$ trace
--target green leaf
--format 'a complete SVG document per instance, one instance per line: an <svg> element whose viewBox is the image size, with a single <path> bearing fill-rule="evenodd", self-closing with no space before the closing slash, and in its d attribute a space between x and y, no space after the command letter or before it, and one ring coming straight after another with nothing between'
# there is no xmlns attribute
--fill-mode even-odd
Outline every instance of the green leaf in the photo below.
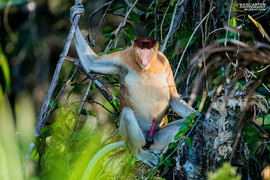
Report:
<svg viewBox="0 0 270 180"><path fill-rule="evenodd" d="M124 33L121 34L124 36L124 37L128 46L132 46L132 42L131 41L130 36Z"/></svg>
<svg viewBox="0 0 270 180"><path fill-rule="evenodd" d="M116 100L112 98L112 101L115 106L119 112L121 112L121 108L119 104Z"/></svg>
<svg viewBox="0 0 270 180"><path fill-rule="evenodd" d="M237 21L235 17L234 17L230 19L229 24L230 26L238 28L237 27ZM232 36L236 37L236 32L232 31L229 31Z"/></svg>
<svg viewBox="0 0 270 180"><path fill-rule="evenodd" d="M134 165L137 160L135 157L132 157L131 164Z"/></svg>
<svg viewBox="0 0 270 180"><path fill-rule="evenodd" d="M90 89L92 92L95 88L96 86L93 82Z"/></svg>
<svg viewBox="0 0 270 180"><path fill-rule="evenodd" d="M242 89L243 87L243 85L239 82L237 82L238 88L238 89Z"/></svg>
<svg viewBox="0 0 270 180"><path fill-rule="evenodd" d="M174 5L175 1L176 0L172 0L170 4L172 7Z"/></svg>
<svg viewBox="0 0 270 180"><path fill-rule="evenodd" d="M110 33L106 33L108 34L104 34L104 36L106 39L107 40L113 39L115 35Z"/></svg>
<svg viewBox="0 0 270 180"><path fill-rule="evenodd" d="M10 71L7 59L5 55L2 50L1 45L0 48L0 63L4 78L5 82L5 90L8 92L10 90L11 82Z"/></svg>
<svg viewBox="0 0 270 180"><path fill-rule="evenodd" d="M145 7L146 6L138 2L135 6L142 11L147 12L148 12L148 9Z"/></svg>
<svg viewBox="0 0 270 180"><path fill-rule="evenodd" d="M73 65L72 69L71 70L68 75L68 79L70 79L72 76L76 67L76 65ZM73 76L73 78L74 78L74 77Z"/></svg>
<svg viewBox="0 0 270 180"><path fill-rule="evenodd" d="M55 102L54 104L54 100L50 100L49 104L52 108L53 110L58 108L58 104Z"/></svg>
<svg viewBox="0 0 270 180"><path fill-rule="evenodd" d="M157 30L160 26L162 24L157 25L154 29L153 29L150 31L149 36L150 38L152 34L156 31L157 31Z"/></svg>
<svg viewBox="0 0 270 180"><path fill-rule="evenodd" d="M222 75L221 75L217 77L213 80L213 84L217 84L221 82L220 81L225 77Z"/></svg>
<svg viewBox="0 0 270 180"><path fill-rule="evenodd" d="M106 37L106 42L104 44L102 48L102 51L104 51L111 39L112 41L115 37L115 35L113 34L104 34L105 39ZM101 55L106 53L104 52L100 53L97 55Z"/></svg>
<svg viewBox="0 0 270 180"><path fill-rule="evenodd" d="M108 54L120 51L125 50L122 48L116 48L114 49L109 51Z"/></svg>
<svg viewBox="0 0 270 180"><path fill-rule="evenodd" d="M186 133L190 128L188 127L186 123L182 124L180 128L180 132Z"/></svg>
<svg viewBox="0 0 270 180"><path fill-rule="evenodd" d="M110 25L112 26L107 26L103 28L102 33L102 34L106 35L104 34L108 34L112 32L116 29L117 29L118 26L114 25ZM106 37L106 39L107 39L107 38Z"/></svg>
<svg viewBox="0 0 270 180"><path fill-rule="evenodd" d="M174 139L176 140L180 139L182 135L183 135L190 129L186 123L183 123L180 128L179 132L175 135Z"/></svg>
<svg viewBox="0 0 270 180"><path fill-rule="evenodd" d="M234 17L230 19L229 25L235 27L237 27L237 21L235 17Z"/></svg>
<svg viewBox="0 0 270 180"><path fill-rule="evenodd" d="M110 12L113 12L126 7L126 3L124 1L124 3L117 1L119 2L113 3L113 4L111 8L109 9L111 9Z"/></svg>
<svg viewBox="0 0 270 180"><path fill-rule="evenodd" d="M175 47L173 55L173 57L176 55L181 54L186 46L193 32L191 31L186 31L186 33L185 31L179 40L178 38L178 40ZM189 44L188 43L188 47L189 47L197 40L198 36L197 32L192 38Z"/></svg>
<svg viewBox="0 0 270 180"><path fill-rule="evenodd" d="M207 175L208 178L206 179L213 180L239 180L241 179L241 175L237 173L236 169L237 168L232 166L227 162L225 162L215 173L211 172L208 172Z"/></svg>
<svg viewBox="0 0 270 180"><path fill-rule="evenodd" d="M192 155L192 142L190 138L188 137L186 138L185 139L185 140L188 146L189 150L189 155Z"/></svg>
<svg viewBox="0 0 270 180"><path fill-rule="evenodd" d="M126 23L125 27L124 28L127 34L130 36L131 40L134 40L135 38L135 31L133 27L130 23Z"/></svg>
<svg viewBox="0 0 270 180"><path fill-rule="evenodd" d="M172 142L170 143L169 144L169 149L175 149L177 147L177 143L173 142Z"/></svg>
<svg viewBox="0 0 270 180"><path fill-rule="evenodd" d="M40 134L40 136L42 139L47 137L51 135L52 127L53 126L48 125L50 126L45 126L41 129Z"/></svg>
<svg viewBox="0 0 270 180"><path fill-rule="evenodd" d="M91 111L87 109L83 108L81 112L81 114L86 115L90 115L96 117L97 117L97 113L93 111Z"/></svg>
<svg viewBox="0 0 270 180"><path fill-rule="evenodd" d="M134 12L133 13L129 13L131 14L129 15L131 20L135 22L139 22L140 20L140 15Z"/></svg>

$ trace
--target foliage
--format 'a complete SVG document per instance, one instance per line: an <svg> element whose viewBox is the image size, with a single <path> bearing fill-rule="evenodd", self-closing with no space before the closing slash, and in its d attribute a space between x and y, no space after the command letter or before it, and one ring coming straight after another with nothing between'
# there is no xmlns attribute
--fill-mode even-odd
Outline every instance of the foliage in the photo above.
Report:
<svg viewBox="0 0 270 180"><path fill-rule="evenodd" d="M34 168L32 167L30 162L24 160L24 157L27 152L30 143L33 139L34 123L35 118L33 102L28 93L22 91L17 97L15 103L15 109L16 125L15 122L14 115L12 111L11 107L6 95L2 91L1 85L0 87L0 168L1 172L0 177L2 179L35 179L37 178L34 172Z"/></svg>
<svg viewBox="0 0 270 180"><path fill-rule="evenodd" d="M9 21L2 19L0 55L0 129L1 135L0 140L0 168L9 173L5 178L9 176L11 179L36 178L37 174L43 179L80 179L92 157L107 144L119 140L117 136L103 138L107 131L101 127L95 127L94 119L99 119L103 115L106 120L111 119L116 122L114 115L115 111L112 107L104 98L100 101L112 114L99 113L101 106L93 108L97 96L95 84L92 85L86 99L86 103L80 112L79 104L83 98L85 88L89 83L86 77L80 73L72 63L64 63L53 97L49 104L52 108L47 122L42 130L41 137L36 139L35 146L31 158L38 167L37 169L23 168L23 158L33 137L29 132L34 132L35 110L40 111L40 105L44 99L56 63L64 45L69 28L69 9L75 2L66 0L56 1L21 1L17 0L9 4L7 0L0 3L1 12ZM269 45L265 29L269 29L269 14L263 12L231 13L218 11L219 0L214 6L211 0L204 3L200 2L195 4L191 1L187 1L178 8L176 0L166 1L138 2L133 10L128 16L128 21L117 35L116 31L130 7L124 0L114 0L112 4L102 9L106 21L102 22L95 21L102 19L103 14L96 14L92 20L91 30L101 29L90 43L94 40L98 42L95 50L100 54L111 53L125 49L132 45L132 41L139 36L151 36L159 41L160 46L165 45L164 53L169 60L174 73L182 56L183 60L179 65L180 71L175 77L178 89L185 98L190 93L199 81L200 87L196 93L195 105L203 113L207 112L211 100L206 92L217 92L220 86L229 81L238 84L239 89L251 82L262 82L254 91L265 98L268 103L270 98L269 90L270 82L265 76L270 66L260 61L254 62L244 60L245 66L239 61L226 63L224 57L233 57L239 49L232 53L220 52L220 57L224 58L207 70L203 68L212 63L203 56L204 61L193 66L203 67L192 69L191 64L192 57L202 48L214 43L218 47L225 47L233 45L239 47L245 46L251 49L258 46L258 41ZM135 179L142 176L162 178L174 167L176 162L172 155L179 147L179 143L185 135L184 142L188 144L190 154L192 154L192 141L187 135L195 125L194 116L189 116L175 137L176 142L170 144L170 149L160 158L160 165L152 171L146 167L137 163L128 150L115 152L103 158L96 168L96 172L91 173L92 178L101 179L117 178L122 179ZM259 126L246 122L243 137L249 148L249 174L253 177L259 179L262 168L266 166L270 158L269 136L270 116L261 112L254 115L254 120ZM209 173L209 179L239 179L240 175L236 176L236 169L225 164L215 174ZM119 79L115 77L98 75L97 78L108 87L113 87L113 94L118 98ZM213 6L216 8L193 36L194 29ZM87 13L94 11L100 4L92 1L84 3ZM81 29L87 29L88 15L82 18ZM220 24L228 24L239 31L225 29ZM204 73L209 75L200 81L193 80ZM112 104L120 111L119 103L114 98ZM75 123L87 122L74 131ZM75 51L73 47L68 55L76 57ZM245 30L251 38L240 33L239 29ZM169 121L177 118L176 114L168 116ZM174 21L173 32L169 33L170 27ZM178 11L173 22L173 16L175 8ZM239 79L235 78L238 72L242 73ZM181 19L181 14L181 8L185 8ZM32 94L21 94L23 90ZM169 41L165 42L166 36L169 36ZM109 52L103 52L109 46ZM32 100L36 100L34 109ZM234 44L237 40L242 44ZM207 55L208 51L204 51L203 55ZM258 51L265 50L258 47Z"/></svg>
<svg viewBox="0 0 270 180"><path fill-rule="evenodd" d="M229 180L227 179L234 180L239 180L241 179L241 175L237 175L236 170L236 168L231 166L230 165L229 163L225 163L222 165L223 166L219 168L216 173L210 172L208 174L208 179L211 180Z"/></svg>
<svg viewBox="0 0 270 180"><path fill-rule="evenodd" d="M11 84L10 80L11 82L10 75L10 71L7 59L5 55L2 50L1 45L0 47L0 63L3 74L4 79L5 83L5 91L8 92L9 92L9 90L11 85L10 82Z"/></svg>

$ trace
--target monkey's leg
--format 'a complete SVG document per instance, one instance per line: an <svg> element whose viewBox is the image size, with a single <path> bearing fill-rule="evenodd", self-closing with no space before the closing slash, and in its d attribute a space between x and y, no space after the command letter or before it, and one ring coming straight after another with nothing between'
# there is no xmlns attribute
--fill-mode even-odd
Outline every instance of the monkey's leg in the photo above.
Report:
<svg viewBox="0 0 270 180"><path fill-rule="evenodd" d="M185 119L181 119L183 120L178 120L168 124L169 125L166 125L159 130L154 132L153 136L154 140L154 142L150 147L149 149L151 150L160 151L164 149L168 146L168 144L174 140L174 136L179 132L180 127L183 123Z"/></svg>
<svg viewBox="0 0 270 180"><path fill-rule="evenodd" d="M138 124L135 116L133 111L129 108L127 107L122 110L122 111L120 119L120 123L119 132L122 137L130 150L132 153L137 159L142 161L152 167L158 164L158 159L156 156L149 152L142 149L142 148L146 143L145 138L141 129Z"/></svg>

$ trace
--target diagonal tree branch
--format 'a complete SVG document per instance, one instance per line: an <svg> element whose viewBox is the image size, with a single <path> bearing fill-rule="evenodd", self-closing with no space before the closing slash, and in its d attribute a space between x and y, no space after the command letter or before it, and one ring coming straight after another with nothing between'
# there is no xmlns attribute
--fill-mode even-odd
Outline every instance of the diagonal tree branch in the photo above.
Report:
<svg viewBox="0 0 270 180"><path fill-rule="evenodd" d="M47 115L47 111L48 109L49 103L52 97L52 95L57 84L57 82L62 66L69 49L72 39L74 35L75 31L80 19L81 15L77 14L79 15L76 15L73 22L65 45L62 53L56 67L51 84L44 102L40 113L39 120L36 127L35 136L38 137L40 136L40 131L42 128ZM75 4L82 3L82 1L80 0L75 0Z"/></svg>
<svg viewBox="0 0 270 180"><path fill-rule="evenodd" d="M79 67L82 71L96 86L105 98L111 105L117 113L115 114L119 114L120 113L116 106L115 105L113 101L113 100L120 104L120 103L119 99L114 96L102 83L98 80L95 74L89 74L80 63L81 62L77 59L67 56L66 59L71 62L75 64L79 63Z"/></svg>
<svg viewBox="0 0 270 180"><path fill-rule="evenodd" d="M40 137L40 132L44 124L47 114L49 103L52 97L52 95L54 91L57 84L58 79L60 72L62 68L63 63L67 54L77 26L79 22L81 15L79 14L77 15L76 15L72 24L70 31L68 35L67 40L62 53L56 67L51 84L46 97L43 103L40 114L38 122L36 126L35 135L37 138ZM35 145L32 141L29 147L27 153L25 156L25 160L28 160L30 157ZM75 4L78 4L82 3L82 0L75 0Z"/></svg>

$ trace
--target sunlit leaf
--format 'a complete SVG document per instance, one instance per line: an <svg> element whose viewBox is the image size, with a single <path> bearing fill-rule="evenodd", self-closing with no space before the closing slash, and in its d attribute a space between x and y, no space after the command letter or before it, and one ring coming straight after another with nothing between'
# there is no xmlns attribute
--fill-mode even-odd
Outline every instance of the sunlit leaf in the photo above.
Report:
<svg viewBox="0 0 270 180"><path fill-rule="evenodd" d="M110 26L107 26L103 28L102 33L102 34L106 35L104 34L108 34L112 32L117 29L118 26L114 25Z"/></svg>
<svg viewBox="0 0 270 180"><path fill-rule="evenodd" d="M81 114L86 115L90 115L96 117L97 117L97 113L93 111L91 111L87 109L82 109Z"/></svg>
<svg viewBox="0 0 270 180"><path fill-rule="evenodd" d="M121 34L124 36L124 37L128 45L128 46L132 46L132 42L131 41L130 36L124 33Z"/></svg>
<svg viewBox="0 0 270 180"><path fill-rule="evenodd" d="M229 25L235 27L237 27L237 21L235 17L234 17L230 19Z"/></svg>
<svg viewBox="0 0 270 180"><path fill-rule="evenodd" d="M180 128L179 132L175 135L174 139L176 140L181 139L179 138L183 135L190 129L186 123L183 123Z"/></svg>
<svg viewBox="0 0 270 180"><path fill-rule="evenodd" d="M258 29L261 33L263 37L265 36L263 32L264 32L264 30L260 23L258 22L249 15L248 14L248 18L256 25L257 28L258 26Z"/></svg>
<svg viewBox="0 0 270 180"><path fill-rule="evenodd" d="M120 51L125 50L122 48L116 48L114 49L109 51L108 54Z"/></svg>
<svg viewBox="0 0 270 180"><path fill-rule="evenodd" d="M230 19L229 24L231 26L237 28L237 19L234 17ZM230 33L234 36L236 36L236 32L230 31Z"/></svg>
<svg viewBox="0 0 270 180"><path fill-rule="evenodd" d="M211 172L208 173L208 178L206 179L213 180L222 180L220 179L225 180L229 179L232 180L239 180L241 179L241 175L238 174L236 170L236 167L231 166L228 162L225 162L215 173Z"/></svg>
<svg viewBox="0 0 270 180"><path fill-rule="evenodd" d="M112 98L113 103L119 112L121 112L121 108L119 103L114 99Z"/></svg>
<svg viewBox="0 0 270 180"><path fill-rule="evenodd" d="M51 109L57 109L58 108L58 104L55 102L53 101L55 100L50 100L49 105L53 108ZM54 107L52 107L52 106L53 106Z"/></svg>
<svg viewBox="0 0 270 180"><path fill-rule="evenodd" d="M134 12L133 13L129 13L131 14L129 15L131 20L135 22L139 22L140 20L140 15Z"/></svg>
<svg viewBox="0 0 270 180"><path fill-rule="evenodd" d="M10 90L11 83L10 72L10 71L7 59L1 48L1 45L0 48L0 63L4 78L5 82L5 88L7 92Z"/></svg>

